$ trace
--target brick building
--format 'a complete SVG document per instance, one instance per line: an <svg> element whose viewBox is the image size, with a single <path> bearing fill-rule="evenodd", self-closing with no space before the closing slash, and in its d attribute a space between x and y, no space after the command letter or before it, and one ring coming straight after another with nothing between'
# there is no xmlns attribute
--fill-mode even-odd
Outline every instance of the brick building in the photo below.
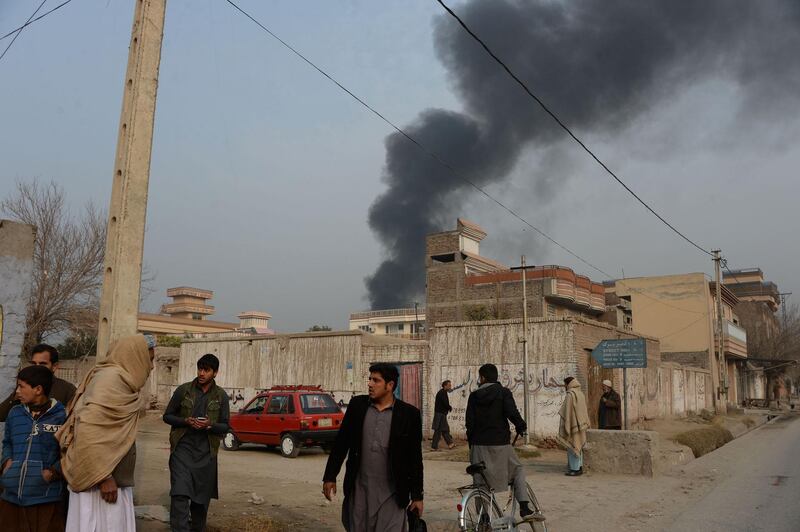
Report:
<svg viewBox="0 0 800 532"><path fill-rule="evenodd" d="M426 314L428 331L440 322L478 321L483 320L521 318L523 313L522 300L522 272L480 255L480 243L488 234L476 224L459 218L455 230L428 235L426 242L426 275L427 285ZM596 320L607 311L603 286L562 266L537 266L526 268L527 309L529 318L583 317Z"/></svg>

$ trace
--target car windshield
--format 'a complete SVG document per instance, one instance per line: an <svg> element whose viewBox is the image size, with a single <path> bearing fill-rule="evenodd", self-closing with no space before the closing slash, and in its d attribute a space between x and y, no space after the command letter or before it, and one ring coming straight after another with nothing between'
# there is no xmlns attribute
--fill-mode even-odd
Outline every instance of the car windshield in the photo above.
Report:
<svg viewBox="0 0 800 532"><path fill-rule="evenodd" d="M340 409L330 395L326 394L303 394L301 397L301 407L304 413L309 414L326 414L339 413Z"/></svg>

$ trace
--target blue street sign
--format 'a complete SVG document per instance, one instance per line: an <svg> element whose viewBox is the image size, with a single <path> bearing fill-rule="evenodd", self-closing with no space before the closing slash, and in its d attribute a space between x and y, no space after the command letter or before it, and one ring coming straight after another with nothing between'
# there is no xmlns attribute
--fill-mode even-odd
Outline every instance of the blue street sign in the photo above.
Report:
<svg viewBox="0 0 800 532"><path fill-rule="evenodd" d="M647 362L646 343L645 339L631 339L603 340L592 352L592 356L603 368L643 368L647 367Z"/></svg>

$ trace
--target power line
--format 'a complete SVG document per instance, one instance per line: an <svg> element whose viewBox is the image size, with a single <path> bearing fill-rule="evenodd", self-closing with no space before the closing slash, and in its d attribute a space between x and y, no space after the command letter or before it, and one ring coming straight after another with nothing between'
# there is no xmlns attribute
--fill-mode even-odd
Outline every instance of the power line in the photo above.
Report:
<svg viewBox="0 0 800 532"><path fill-rule="evenodd" d="M472 31L459 16L452 11L442 0L436 0L461 26L473 39L477 41L488 54L516 81L529 96L535 100L538 104L559 126L615 180L640 203L670 229L691 245L707 255L712 255L709 251L696 243L675 227L657 212L638 195L609 168L584 142L580 140L562 120L537 96L533 93L527 85L487 46L485 42Z"/></svg>
<svg viewBox="0 0 800 532"><path fill-rule="evenodd" d="M28 21L23 25L13 30L2 36L0 36L0 40L6 39L8 37L20 31L27 26L34 23L50 14L64 6L73 0L67 0L65 1L39 16Z"/></svg>
<svg viewBox="0 0 800 532"><path fill-rule="evenodd" d="M703 316L693 321L687 325L679 329L665 335L659 337L659 340L662 340L668 337L672 336L685 330L699 322L704 319L708 318L708 313L703 313Z"/></svg>
<svg viewBox="0 0 800 532"><path fill-rule="evenodd" d="M47 0L42 0L41 4L37 8L26 21L26 23L19 29L18 29L16 34L0 56L0 61L4 57L10 48L14 43L21 33L22 29L30 23L33 18L41 9Z"/></svg>
<svg viewBox="0 0 800 532"><path fill-rule="evenodd" d="M354 93L288 43L273 32L231 0L225 0L230 5L302 60L368 110L400 134L427 155L439 163L457 177L465 182L527 226L549 241L597 272L609 279L615 279L612 275L582 257L528 221L514 210L495 198L485 190L463 175L453 166L429 149L416 139ZM639 289L627 287L632 291L662 304L680 311L697 314L698 312L680 308L653 297ZM624 285L624 281L616 281Z"/></svg>
<svg viewBox="0 0 800 532"><path fill-rule="evenodd" d="M257 25L294 54L329 80L355 100L415 145L427 155L435 160L447 169L455 176L461 179L523 223L554 244L588 266L609 278L612 276L560 243L543 231L530 223L513 209L504 204L475 183L463 175L454 167L434 152L427 148L412 136L347 88L293 47L270 30L231 0L226 0L229 4Z"/></svg>

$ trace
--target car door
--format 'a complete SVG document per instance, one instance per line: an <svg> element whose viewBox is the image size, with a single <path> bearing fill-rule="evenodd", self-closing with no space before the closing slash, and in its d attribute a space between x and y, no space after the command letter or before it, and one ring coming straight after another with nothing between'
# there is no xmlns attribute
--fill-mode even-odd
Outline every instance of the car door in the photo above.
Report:
<svg viewBox="0 0 800 532"><path fill-rule="evenodd" d="M281 434L287 430L297 429L293 425L295 409L292 394L271 394L267 406L266 412L261 424L268 444L279 445Z"/></svg>
<svg viewBox="0 0 800 532"><path fill-rule="evenodd" d="M268 398L267 396L259 396L250 401L234 419L233 427L234 431L241 442L260 443L264 443L264 439L263 428L261 424Z"/></svg>

